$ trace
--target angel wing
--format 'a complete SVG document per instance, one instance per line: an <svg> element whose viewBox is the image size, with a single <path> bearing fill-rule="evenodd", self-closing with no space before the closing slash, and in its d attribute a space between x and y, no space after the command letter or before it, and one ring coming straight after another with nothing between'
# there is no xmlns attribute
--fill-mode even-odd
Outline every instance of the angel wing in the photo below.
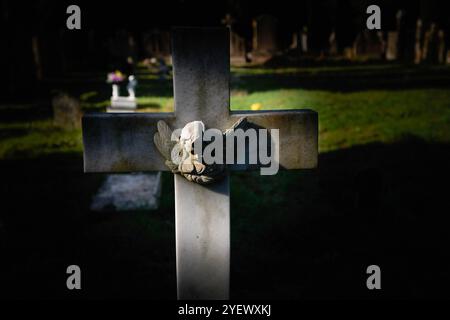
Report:
<svg viewBox="0 0 450 320"><path fill-rule="evenodd" d="M171 171L175 173L178 171L178 167L171 160L171 156L172 152L177 144L177 141L172 141L172 131L169 127L164 121L160 120L157 124L157 131L154 136L154 143L161 154L165 159L165 164Z"/></svg>
<svg viewBox="0 0 450 320"><path fill-rule="evenodd" d="M210 164L206 165L198 160L198 156L192 153L192 146L186 149L186 139L175 141L172 140L172 131L164 121L158 121L157 126L158 132L155 133L154 138L154 142L157 148L166 160L165 163L168 168L174 173L178 173L184 176L187 180L201 184L208 184L218 180L223 177L226 171L226 165L222 164ZM244 117L238 120L232 127L226 130L223 134L225 136L232 134L233 131L239 128L244 128L247 122L246 118ZM195 123L191 122L184 127L188 129Z"/></svg>

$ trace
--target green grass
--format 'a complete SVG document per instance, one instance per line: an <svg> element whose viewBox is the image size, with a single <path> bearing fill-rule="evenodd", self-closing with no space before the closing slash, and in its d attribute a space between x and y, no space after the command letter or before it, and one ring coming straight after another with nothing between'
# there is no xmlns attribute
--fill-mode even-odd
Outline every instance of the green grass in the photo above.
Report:
<svg viewBox="0 0 450 320"><path fill-rule="evenodd" d="M415 71L427 79L435 73L437 78L442 78L442 70L449 70L442 67L431 67L424 76L424 69L408 67L402 69L394 65L367 65L367 66L288 68L275 69L265 68L233 68L231 110L249 110L252 104L260 103L263 110L307 108L315 110L319 113L320 138L319 136L320 151L325 152L374 142L393 143L411 136L419 137L425 141L446 142L450 141L450 91L445 88L427 88L397 90L387 89L373 89L345 92L337 90L314 90L302 88L295 74L306 74L312 80L316 79L314 74L331 73L343 80L348 75L355 73L360 77L371 79L366 73L374 73L378 76L384 72L387 81L393 71L407 74ZM1 118L0 123L0 159L19 157L34 157L53 153L82 152L81 130L66 131L53 126L50 116L33 118L29 116L31 105L21 108L14 107L15 116L12 120L6 115L13 108L9 106L0 107ZM139 74L138 103L140 112L162 112L173 111L173 100L170 80L156 80L153 74L141 70ZM109 102L109 87L102 81L78 95L85 110L104 111ZM330 84L337 80L328 80ZM147 94L154 91L154 95Z"/></svg>
<svg viewBox="0 0 450 320"><path fill-rule="evenodd" d="M450 138L450 90L441 89L387 90L371 90L346 93L296 89L289 89L254 93L246 95L240 95L232 97L232 110L248 110L253 103L262 103L262 109L282 109L309 108L319 112L320 151L324 152L378 141L386 143L396 142L405 137L412 135L417 136L427 141L448 142Z"/></svg>

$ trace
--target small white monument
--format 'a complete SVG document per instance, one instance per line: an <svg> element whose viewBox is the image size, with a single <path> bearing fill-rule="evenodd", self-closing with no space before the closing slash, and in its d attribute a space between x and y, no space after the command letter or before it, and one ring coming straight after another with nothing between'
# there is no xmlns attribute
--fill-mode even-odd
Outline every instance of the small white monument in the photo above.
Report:
<svg viewBox="0 0 450 320"><path fill-rule="evenodd" d="M122 83L125 77L120 71L116 71L116 72L108 74L107 82L112 84L111 106L107 108L107 112L128 112L136 110L137 106L135 94L135 88L137 85L137 81L133 74L128 77L128 82L127 86L128 96L120 96L120 83Z"/></svg>

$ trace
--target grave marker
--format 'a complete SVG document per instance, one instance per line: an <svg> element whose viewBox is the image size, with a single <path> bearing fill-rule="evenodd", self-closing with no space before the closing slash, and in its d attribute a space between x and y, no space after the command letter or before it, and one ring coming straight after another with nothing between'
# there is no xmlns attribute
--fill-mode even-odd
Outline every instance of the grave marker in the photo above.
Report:
<svg viewBox="0 0 450 320"><path fill-rule="evenodd" d="M121 113L117 114L99 113L86 114L83 119L84 165L85 172L123 172L146 171L168 171L163 159L153 143L153 137L157 129L156 123L163 119L172 129L184 127L189 121L202 120L208 128L226 129L242 117L246 117L250 123L261 128L279 129L279 163L281 169L309 169L317 167L318 147L318 114L310 110L286 110L234 112L229 110L229 33L227 28L175 28L173 32L173 53L175 113ZM229 176L214 184L205 186L190 182L180 175L175 176L176 254L178 299L229 299L230 238L230 215ZM247 166L231 166L231 170L245 170Z"/></svg>

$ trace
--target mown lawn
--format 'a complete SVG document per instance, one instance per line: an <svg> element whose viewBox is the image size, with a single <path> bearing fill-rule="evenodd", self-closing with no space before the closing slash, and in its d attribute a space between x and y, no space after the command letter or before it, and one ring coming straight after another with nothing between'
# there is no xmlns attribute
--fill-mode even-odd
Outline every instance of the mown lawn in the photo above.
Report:
<svg viewBox="0 0 450 320"><path fill-rule="evenodd" d="M326 68L311 68L257 69L233 68L231 99L231 110L249 110L256 103L262 110L308 108L319 112L320 122L319 151L324 152L375 142L391 143L400 141L406 137L415 136L427 141L448 142L450 138L450 110L449 106L450 92L447 88L434 87L414 88L402 87L401 83L396 87L385 89L370 88L362 90L347 90L345 83L341 85L343 90L338 90L334 87L330 90L305 88L316 75L326 78L318 85L323 87L323 82L331 75L330 84L336 83L335 77L344 82L346 68L341 67ZM55 153L82 153L81 130L66 131L56 128L52 125L51 114L46 110L47 117L30 118L29 114L33 114L33 105L28 105L17 111L17 106L0 106L0 134L0 159L19 157L33 157ZM165 112L173 110L173 104L171 80L159 80L146 71L140 71L139 76L138 103L140 112ZM78 90L78 95L85 110L104 111L109 102L109 86L99 81L91 90ZM360 76L367 82L367 76L373 75L378 77L384 73L389 78L397 66L369 66L346 67L348 74L356 73L355 83ZM416 73L426 81L430 75L423 76L421 68ZM397 72L412 73L411 68ZM15 115L14 119L9 118L12 108ZM444 70L448 73L448 69L431 69L436 72ZM441 73L437 73L436 78L442 78ZM19 118L22 113L26 121Z"/></svg>

